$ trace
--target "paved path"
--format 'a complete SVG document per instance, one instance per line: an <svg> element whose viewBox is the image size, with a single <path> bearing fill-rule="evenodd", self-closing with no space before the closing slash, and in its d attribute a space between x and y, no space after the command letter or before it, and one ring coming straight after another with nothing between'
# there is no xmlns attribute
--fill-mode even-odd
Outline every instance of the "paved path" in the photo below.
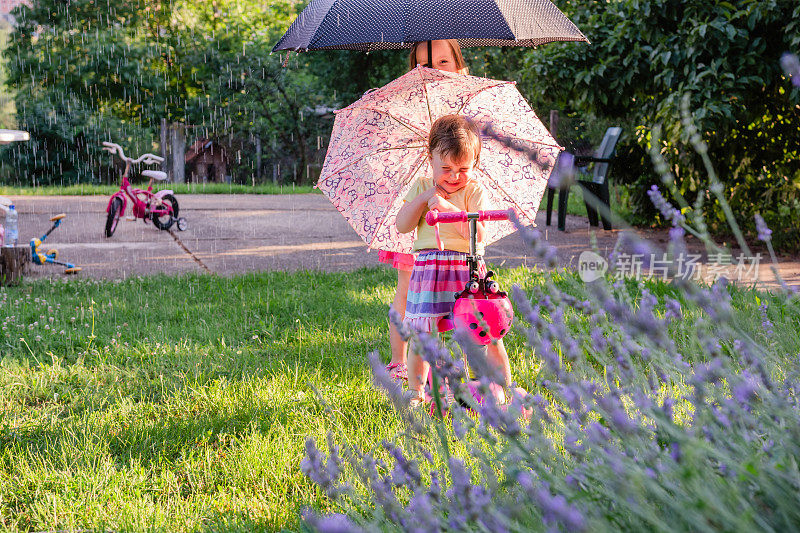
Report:
<svg viewBox="0 0 800 533"><path fill-rule="evenodd" d="M155 230L152 224L122 219L113 238L104 238L107 196L12 197L20 212L20 227L23 240L40 235L49 228L49 216L63 212L68 216L43 245L42 249L57 248L61 259L83 266L82 277L118 279L134 275L144 275L162 272L168 274L205 271L200 262L212 272L225 275L261 270L301 270L346 271L379 264L376 252L366 253L366 246L322 194L298 195L179 195L181 213L188 221L187 231L173 233ZM546 234L548 242L557 247L559 264L577 266L577 258L584 250L591 250L590 232L586 218L568 216L566 233L545 225L543 211L537 218L537 224ZM540 266L517 233L487 247L487 261L504 266ZM800 286L800 258L781 260L781 273L790 284ZM620 231L595 231L600 252L611 251ZM63 277L62 269L51 266L32 266L28 278ZM667 241L667 232L646 230L638 232L660 246ZM773 276L763 262L759 269L759 281L767 287L774 286Z"/></svg>

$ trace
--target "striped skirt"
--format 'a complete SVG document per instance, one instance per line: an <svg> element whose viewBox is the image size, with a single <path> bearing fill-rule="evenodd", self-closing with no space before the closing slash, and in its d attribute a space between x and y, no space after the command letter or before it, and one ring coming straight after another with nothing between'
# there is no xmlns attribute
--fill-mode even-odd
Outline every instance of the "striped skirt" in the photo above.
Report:
<svg viewBox="0 0 800 533"><path fill-rule="evenodd" d="M404 325L418 332L431 332L444 331L450 327L442 328L440 322L449 319L455 305L455 293L463 291L469 278L469 269L467 261L468 254L447 250L422 250L416 258L409 285L405 315ZM478 275L482 278L486 272L485 263L480 259Z"/></svg>

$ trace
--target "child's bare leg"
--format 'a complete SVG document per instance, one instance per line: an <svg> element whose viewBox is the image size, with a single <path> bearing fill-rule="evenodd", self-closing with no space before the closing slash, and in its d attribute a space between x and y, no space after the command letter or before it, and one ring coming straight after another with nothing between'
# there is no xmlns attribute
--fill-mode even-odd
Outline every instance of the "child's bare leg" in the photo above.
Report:
<svg viewBox="0 0 800 533"><path fill-rule="evenodd" d="M408 354L408 386L410 391L418 398L424 398L424 385L427 380L429 369L429 364L414 350L413 345Z"/></svg>
<svg viewBox="0 0 800 533"><path fill-rule="evenodd" d="M510 366L508 356L502 339L499 339L496 344L492 343L487 346L487 356L489 364L493 367L499 369L502 373L504 387L508 387L511 383L511 377ZM499 396L497 392L494 392L498 402L505 402L505 395L502 390L499 390Z"/></svg>
<svg viewBox="0 0 800 533"><path fill-rule="evenodd" d="M408 288L410 283L411 271L397 269L398 281L392 307L402 318L405 314ZM402 337L394 324L390 321L389 325L390 333L389 333L391 352L391 358L390 365L406 363L407 342Z"/></svg>

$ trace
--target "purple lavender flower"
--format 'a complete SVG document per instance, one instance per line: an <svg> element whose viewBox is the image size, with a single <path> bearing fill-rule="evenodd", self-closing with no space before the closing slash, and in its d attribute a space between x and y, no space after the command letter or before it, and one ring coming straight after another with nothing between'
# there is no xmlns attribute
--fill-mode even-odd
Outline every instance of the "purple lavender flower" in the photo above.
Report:
<svg viewBox="0 0 800 533"><path fill-rule="evenodd" d="M403 530L414 532L441 531L445 529L441 521L441 515L436 508L439 499L434 498L428 493L417 493L411 499L408 506L414 512L406 514L406 519L403 523Z"/></svg>
<svg viewBox="0 0 800 533"><path fill-rule="evenodd" d="M787 52L783 54L780 60L781 65L784 71L791 81L794 86L800 88L800 58L796 55Z"/></svg>
<svg viewBox="0 0 800 533"><path fill-rule="evenodd" d="M769 320L767 312L767 306L766 302L762 302L759 307L761 313L762 319L762 328L764 332L767 337L771 337L774 333L773 328L773 323Z"/></svg>
<svg viewBox="0 0 800 533"><path fill-rule="evenodd" d="M627 414L623 409L616 409L611 412L611 419L615 427L621 432L630 432L634 430L636 426L635 425Z"/></svg>
<svg viewBox="0 0 800 533"><path fill-rule="evenodd" d="M574 158L573 154L566 152L562 152L558 158L554 170L553 170L549 179L548 186L555 189L564 186L568 187L572 183L574 174Z"/></svg>
<svg viewBox="0 0 800 533"><path fill-rule="evenodd" d="M433 501L438 502L440 498L441 494L441 485L439 479L439 475L437 471L432 471L430 475L431 475L431 481L427 492Z"/></svg>
<svg viewBox="0 0 800 533"><path fill-rule="evenodd" d="M655 207L659 210L664 218L672 223L673 227L678 226L684 222L685 218L681 212L670 204L662 195L657 185L653 184L647 193Z"/></svg>
<svg viewBox="0 0 800 533"><path fill-rule="evenodd" d="M736 384L732 388L733 397L741 404L748 404L755 398L758 389L752 376L746 370L742 375L742 379Z"/></svg>
<svg viewBox="0 0 800 533"><path fill-rule="evenodd" d="M670 457L676 462L680 462L683 456L680 444L676 442L672 442L669 447L670 451Z"/></svg>
<svg viewBox="0 0 800 533"><path fill-rule="evenodd" d="M682 242L686 232L683 227L678 226L670 228L669 232L669 236L670 240L674 244L678 244L676 243Z"/></svg>
<svg viewBox="0 0 800 533"><path fill-rule="evenodd" d="M403 410L407 408L409 404L410 393L403 390L402 386L396 381L392 379L384 364L380 360L378 351L376 350L368 355L369 363L372 369L373 377L373 381L376 386L384 390L391 401L398 410Z"/></svg>
<svg viewBox="0 0 800 533"><path fill-rule="evenodd" d="M545 523L560 523L566 531L573 531L577 532L586 530L586 524L584 516L576 507L569 504L563 495L551 495L550 491L544 486L532 490L534 499L542 511L543 516Z"/></svg>
<svg viewBox="0 0 800 533"><path fill-rule="evenodd" d="M669 421L673 421L673 409L674 401L671 397L666 397L662 405L662 410L665 416Z"/></svg>
<svg viewBox="0 0 800 533"><path fill-rule="evenodd" d="M666 310L665 315L666 320L680 320L682 317L682 311L680 302L678 300L671 298L666 298L665 303Z"/></svg>
<svg viewBox="0 0 800 533"><path fill-rule="evenodd" d="M770 241L771 239L772 230L768 228L763 218L760 214L755 214L754 217L759 240L766 242Z"/></svg>
<svg viewBox="0 0 800 533"><path fill-rule="evenodd" d="M537 415L544 423L548 424L552 423L552 419L547 411L548 403L539 393L533 395L529 395L530 400L537 409Z"/></svg>
<svg viewBox="0 0 800 533"><path fill-rule="evenodd" d="M338 459L338 449L335 445L331 447L331 454L326 461L318 449L313 439L308 438L305 445L306 457L302 460L300 465L301 471L324 490L329 493L336 493L338 488L337 484L338 478L341 472ZM329 445L333 444L329 434Z"/></svg>
<svg viewBox="0 0 800 533"><path fill-rule="evenodd" d="M392 483L397 486L415 486L419 484L421 480L419 469L414 461L409 460L400 448L388 442L384 441L383 446L390 454L394 460L394 467L392 471Z"/></svg>
<svg viewBox="0 0 800 533"><path fill-rule="evenodd" d="M575 411L579 410L581 407L581 396L582 392L579 385L575 384L570 384L566 385L562 384L560 388L561 393L564 400L571 409Z"/></svg>
<svg viewBox="0 0 800 533"><path fill-rule="evenodd" d="M601 353L605 351L608 345L608 342L602 329L596 327L591 329L590 337L592 344L592 349L597 353Z"/></svg>
<svg viewBox="0 0 800 533"><path fill-rule="evenodd" d="M452 425L455 436L459 439L463 439L467 432L470 428L465 420L460 417L454 417L452 421Z"/></svg>
<svg viewBox="0 0 800 533"><path fill-rule="evenodd" d="M341 514L333 514L322 516L317 515L311 512L304 512L303 517L306 525L313 530L322 533L361 533L367 531L357 525L346 516Z"/></svg>
<svg viewBox="0 0 800 533"><path fill-rule="evenodd" d="M729 418L723 411L716 407L712 407L712 411L718 423L723 427L727 429L731 427L731 422Z"/></svg>
<svg viewBox="0 0 800 533"><path fill-rule="evenodd" d="M490 508L492 501L491 495L483 487L472 484L470 471L461 460L451 456L448 463L452 484L446 495L450 501L448 513L448 523L449 529L460 530L467 530L470 523L479 522L487 529L495 531L507 531L507 529L495 515Z"/></svg>

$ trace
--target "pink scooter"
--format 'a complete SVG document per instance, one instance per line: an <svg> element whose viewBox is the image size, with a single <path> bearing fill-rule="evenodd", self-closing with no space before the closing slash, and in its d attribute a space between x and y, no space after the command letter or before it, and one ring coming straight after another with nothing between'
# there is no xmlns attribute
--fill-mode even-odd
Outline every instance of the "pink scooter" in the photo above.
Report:
<svg viewBox="0 0 800 533"><path fill-rule="evenodd" d="M449 325L441 321L439 331L446 331L453 328L467 333L472 342L485 348L492 340L498 340L508 333L514 316L513 309L506 292L501 291L497 282L491 279L494 273L489 270L482 279L479 274L478 264L479 258L476 251L477 237L477 222L509 220L510 212L501 210L470 212L463 211L442 213L434 210L425 215L427 224L435 227L437 243L442 250L442 246L438 230L438 223L468 222L470 229L470 253L467 259L470 272L470 279L466 284L464 290L455 294L456 301L453 312L453 324ZM448 383L438 384L433 368L429 375L427 398L430 403L430 415L436 414L438 402L443 411L437 414L443 415L447 408L455 400ZM478 381L468 381L466 385L477 404L483 404L484 398L478 391ZM492 384L490 388L495 397L505 397L500 386ZM512 393L523 396L527 393L523 390L517 387Z"/></svg>
<svg viewBox="0 0 800 533"><path fill-rule="evenodd" d="M500 291L498 283L491 279L495 274L489 270L482 279L478 272L478 257L476 252L477 236L477 222L509 220L509 212L504 210L469 212L464 211L443 213L433 210L426 215L426 222L435 228L437 242L441 248L437 223L469 222L470 227L470 254L467 259L470 272L470 279L466 284L465 289L455 295L456 301L453 313L455 327L468 333L476 344L487 345L493 340L499 340L507 333L513 320L513 309L506 292Z"/></svg>
<svg viewBox="0 0 800 533"><path fill-rule="evenodd" d="M179 217L179 206L172 190L152 191L153 180L162 181L167 178L167 173L148 169L141 172L143 176L151 178L146 190L131 187L129 176L131 165L142 163L149 165L163 162L163 158L149 153L144 154L137 159L126 157L121 146L111 142L102 142L103 150L109 151L112 156L116 153L125 164L120 190L113 194L110 199L106 210L108 214L105 229L105 237L111 237L115 231L120 218L124 213L129 198L132 203L132 215L145 221L151 220L156 228L163 230L168 230L177 222L177 228L181 231L185 230L187 225L185 218Z"/></svg>

